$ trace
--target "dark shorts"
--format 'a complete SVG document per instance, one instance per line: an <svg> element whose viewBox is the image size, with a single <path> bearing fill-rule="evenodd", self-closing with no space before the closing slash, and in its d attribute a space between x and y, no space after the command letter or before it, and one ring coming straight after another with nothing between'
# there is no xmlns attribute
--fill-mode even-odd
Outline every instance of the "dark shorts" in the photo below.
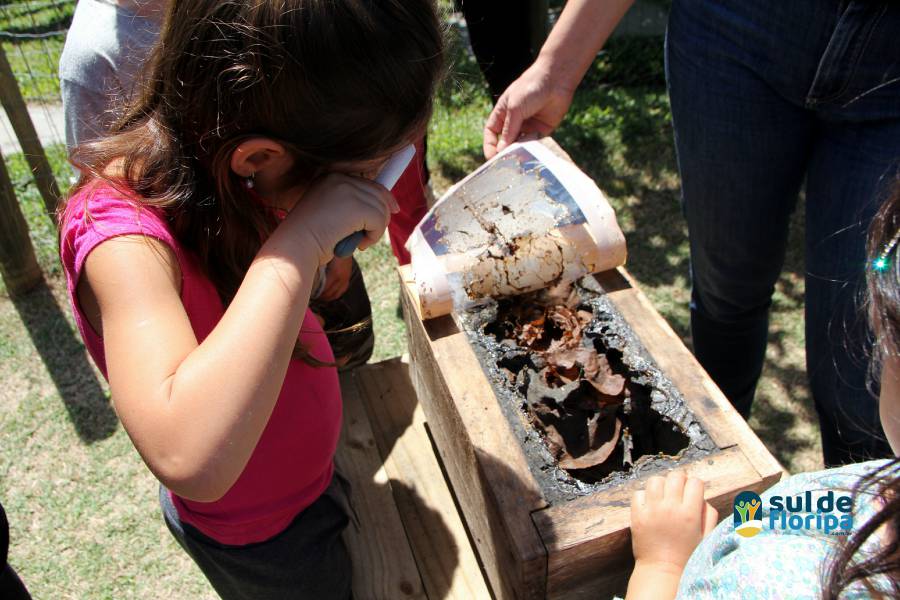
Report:
<svg viewBox="0 0 900 600"><path fill-rule="evenodd" d="M263 542L240 546L224 545L205 535L189 524L181 522L167 490L160 485L160 500L166 525L178 542L197 564L218 594L225 600L344 600L351 597L351 561L341 534L350 521L349 486L336 472L332 483L320 498L298 515L284 531Z"/></svg>

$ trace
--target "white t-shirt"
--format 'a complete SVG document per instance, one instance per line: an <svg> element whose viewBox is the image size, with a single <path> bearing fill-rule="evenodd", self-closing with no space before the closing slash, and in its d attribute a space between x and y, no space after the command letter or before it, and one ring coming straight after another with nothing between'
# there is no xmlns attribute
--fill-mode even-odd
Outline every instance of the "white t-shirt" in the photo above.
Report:
<svg viewBox="0 0 900 600"><path fill-rule="evenodd" d="M65 117L66 143L70 151L77 144L103 136L115 120L117 110L134 94L140 84L144 63L157 39L161 24L158 19L138 15L113 3L99 0L80 0L77 4L72 23L67 35L59 66L60 83Z"/></svg>

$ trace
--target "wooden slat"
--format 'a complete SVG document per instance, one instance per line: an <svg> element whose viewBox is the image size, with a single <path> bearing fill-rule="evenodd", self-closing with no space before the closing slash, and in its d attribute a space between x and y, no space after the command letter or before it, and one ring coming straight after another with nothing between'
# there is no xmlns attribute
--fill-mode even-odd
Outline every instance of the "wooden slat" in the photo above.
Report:
<svg viewBox="0 0 900 600"><path fill-rule="evenodd" d="M43 199L48 216L55 224L57 205L61 197L59 188L22 96L13 72L7 59L4 49L0 45L0 101L15 132L38 189Z"/></svg>
<svg viewBox="0 0 900 600"><path fill-rule="evenodd" d="M425 418L409 377L409 366L397 358L357 369L353 375L366 409L403 524L428 596L431 600L476 600L490 597L487 586L453 498L436 457L425 424Z"/></svg>
<svg viewBox="0 0 900 600"><path fill-rule="evenodd" d="M361 399L351 375L345 373L341 378L344 407L342 435L335 459L338 469L351 483L353 490L351 501L359 520L358 528L351 523L344 534L353 562L353 592L355 600L415 599L422 600L426 598L423 585L398 512L387 476L378 453L375 440Z"/></svg>
<svg viewBox="0 0 900 600"><path fill-rule="evenodd" d="M35 256L33 245L29 236L28 225L23 215L19 204L2 155L0 155L0 273L10 296L18 296L26 293L35 287L43 277Z"/></svg>
<svg viewBox="0 0 900 600"><path fill-rule="evenodd" d="M609 298L623 316L659 367L683 394L689 407L718 446L722 448L739 445L768 488L784 475L783 468L750 428L711 379L697 360L641 291L632 284L630 277L624 268L595 275L596 279L608 294Z"/></svg>
<svg viewBox="0 0 900 600"><path fill-rule="evenodd" d="M621 591L630 568L629 495L634 486L644 485L641 481L547 508L526 463L518 440L514 436L467 340L449 316L422 322L415 286L408 268L401 269L406 320L409 332L413 382L495 593L502 598L578 598L601 597ZM733 494L746 489L762 491L782 477L782 469L643 294L632 283L624 267L595 277L658 365L684 395L687 404L721 451L684 467L709 483L708 496L724 516L730 513ZM565 152L549 138L542 142L566 160ZM526 513L539 535L520 521Z"/></svg>
<svg viewBox="0 0 900 600"><path fill-rule="evenodd" d="M409 338L413 383L458 499L494 592L498 598L542 598L546 585L546 553L529 514L546 506L537 484L530 472L521 446L513 434L470 346L449 316L422 323L417 312L417 301L411 296L409 268L401 267L404 294L403 299Z"/></svg>
<svg viewBox="0 0 900 600"><path fill-rule="evenodd" d="M534 513L533 518L547 547L549 557L548 572L548 598L581 598L588 592L604 597L621 590L630 571L622 561L630 556L630 497L633 492L644 487L647 478L641 478L602 493L583 497L565 504ZM761 477L739 447L733 447L677 468L706 482L706 498L719 512L721 518L731 515L732 504L736 491L751 490L760 492L766 488Z"/></svg>

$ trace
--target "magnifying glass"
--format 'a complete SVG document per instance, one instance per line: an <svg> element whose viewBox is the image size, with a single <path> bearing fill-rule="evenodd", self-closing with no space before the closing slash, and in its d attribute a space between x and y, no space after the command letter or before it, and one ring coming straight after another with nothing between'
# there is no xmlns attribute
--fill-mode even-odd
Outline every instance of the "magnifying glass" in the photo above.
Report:
<svg viewBox="0 0 900 600"><path fill-rule="evenodd" d="M389 190L393 188L411 161L416 152L415 146L411 144L392 155L374 180ZM334 256L344 258L351 256L365 236L365 231L357 231L338 242L334 249Z"/></svg>

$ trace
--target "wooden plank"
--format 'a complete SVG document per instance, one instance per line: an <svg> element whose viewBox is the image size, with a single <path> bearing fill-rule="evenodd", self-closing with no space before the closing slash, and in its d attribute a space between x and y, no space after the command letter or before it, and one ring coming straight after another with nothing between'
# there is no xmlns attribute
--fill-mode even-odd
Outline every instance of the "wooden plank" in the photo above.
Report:
<svg viewBox="0 0 900 600"><path fill-rule="evenodd" d="M358 528L351 522L344 535L353 563L353 595L357 600L410 599L422 600L426 598L423 585L398 512L388 478L377 451L376 444L360 395L349 374L343 374L341 378L344 407L342 435L335 459L336 466L352 485L352 503L359 521Z"/></svg>
<svg viewBox="0 0 900 600"><path fill-rule="evenodd" d="M449 317L428 320L427 325L419 319L409 287L409 268L401 267L404 309L407 323L414 386L472 535L494 592L498 598L543 598L546 582L546 553L529 514L547 505L530 471L519 442L515 439L473 352L464 336Z"/></svg>
<svg viewBox="0 0 900 600"><path fill-rule="evenodd" d="M61 194L55 178L46 156L7 58L4 49L0 45L0 101L7 114L21 146L44 203L46 212L52 221L56 223L56 210Z"/></svg>
<svg viewBox="0 0 900 600"><path fill-rule="evenodd" d="M421 575L427 596L432 599L463 600L490 598L490 593L453 498L436 457L425 424L425 418L409 377L409 365L397 359L357 368L353 375L366 409L403 524Z"/></svg>
<svg viewBox="0 0 900 600"><path fill-rule="evenodd" d="M512 434L468 341L449 316L422 322L414 282L409 281L409 269L400 269L404 285L404 305L409 334L413 380L435 438L495 592L500 597L547 597L558 599L601 597L623 592L631 558L629 533L630 491L643 484L641 480L552 507L534 506L530 516L547 559L539 581L528 574L539 566L537 544L528 528L518 522L525 510L509 498L521 497L525 506L543 499L524 459L519 442ZM733 408L681 341L621 268L595 277L660 368L683 394L687 404L721 450L713 455L681 467L709 482L708 497L725 516L730 513L734 493L743 490L763 491L782 476L781 467ZM551 138L541 141L565 160L569 157ZM530 546L535 558L523 564ZM516 546L507 552L504 544Z"/></svg>
<svg viewBox="0 0 900 600"><path fill-rule="evenodd" d="M632 493L646 484L646 478L641 478L601 493L588 496L534 513L533 519L548 550L548 598L578 598L587 590L602 596L619 592L629 573L627 562L631 557L630 536L630 498ZM677 468L706 482L706 499L719 511L720 519L731 514L733 499L738 491L751 490L761 492L768 487L739 447L735 446Z"/></svg>
<svg viewBox="0 0 900 600"><path fill-rule="evenodd" d="M2 155L0 155L0 272L10 297L25 294L41 281L42 273L36 260L33 246L29 235L27 223L22 213Z"/></svg>

